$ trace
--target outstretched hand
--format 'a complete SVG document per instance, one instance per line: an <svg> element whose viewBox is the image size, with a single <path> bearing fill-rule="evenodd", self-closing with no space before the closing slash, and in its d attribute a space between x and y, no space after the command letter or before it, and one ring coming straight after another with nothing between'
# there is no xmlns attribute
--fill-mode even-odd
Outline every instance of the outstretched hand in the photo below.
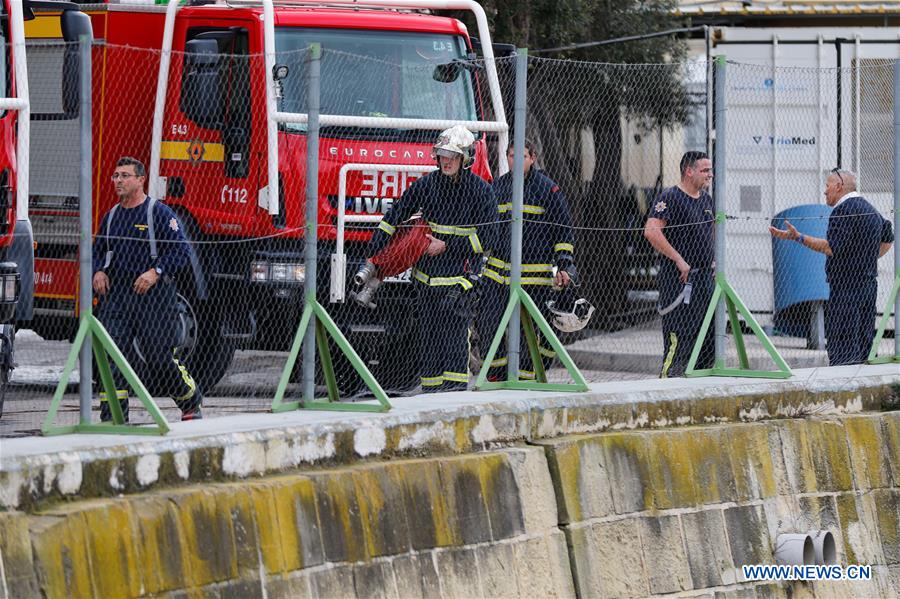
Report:
<svg viewBox="0 0 900 599"><path fill-rule="evenodd" d="M779 239L790 240L796 240L799 238L800 234L794 226L787 220L783 221L787 229L779 229L773 226L769 226L769 230L772 236Z"/></svg>

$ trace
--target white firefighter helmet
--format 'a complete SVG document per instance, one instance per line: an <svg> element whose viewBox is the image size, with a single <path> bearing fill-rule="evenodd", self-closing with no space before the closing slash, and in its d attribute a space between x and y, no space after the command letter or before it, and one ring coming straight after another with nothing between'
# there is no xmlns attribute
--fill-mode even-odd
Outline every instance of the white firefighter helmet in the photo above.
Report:
<svg viewBox="0 0 900 599"><path fill-rule="evenodd" d="M440 156L449 156L460 155L463 159L462 165L465 167L470 165L474 159L474 150L475 138L472 132L461 125L456 125L443 131L439 136L433 147L432 154L432 158L436 159Z"/></svg>
<svg viewBox="0 0 900 599"><path fill-rule="evenodd" d="M562 332L570 333L579 331L587 325L596 308L586 299L579 298L570 287L560 292L556 298L547 302L546 305L552 315L550 320L552 325Z"/></svg>

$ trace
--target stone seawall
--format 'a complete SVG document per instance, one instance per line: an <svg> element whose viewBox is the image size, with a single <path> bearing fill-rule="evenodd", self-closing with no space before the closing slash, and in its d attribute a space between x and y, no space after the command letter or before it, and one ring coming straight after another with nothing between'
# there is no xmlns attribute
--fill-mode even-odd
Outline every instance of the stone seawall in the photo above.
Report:
<svg viewBox="0 0 900 599"><path fill-rule="evenodd" d="M643 597L648 596L747 597L900 597L900 412L879 412L878 407L896 393L896 376L879 376L802 393L780 382L767 382L751 394L744 385L709 387L698 397L624 399L594 394L534 400L524 397L442 409L366 421L341 442L355 415L315 416L335 420L310 426L293 446L281 429L236 434L243 442L224 446L222 434L102 445L108 439L43 439L3 445L0 467L0 597L389 597ZM771 564L778 534L828 529L837 540L838 564L872 564L873 580L866 582L773 583L744 581L741 564ZM325 448L330 437L334 452L298 457L297 446Z"/></svg>

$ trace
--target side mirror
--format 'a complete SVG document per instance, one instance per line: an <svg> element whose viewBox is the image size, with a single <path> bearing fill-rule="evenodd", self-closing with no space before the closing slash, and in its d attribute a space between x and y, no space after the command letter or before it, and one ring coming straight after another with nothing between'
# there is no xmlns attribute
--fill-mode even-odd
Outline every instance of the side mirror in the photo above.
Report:
<svg viewBox="0 0 900 599"><path fill-rule="evenodd" d="M184 75L180 107L187 117L202 127L210 129L219 129L222 123L222 107L219 89L219 53L217 41L213 39L194 39L187 42L184 57Z"/></svg>
<svg viewBox="0 0 900 599"><path fill-rule="evenodd" d="M435 66L432 76L434 80L443 83L451 83L458 79L461 69L460 64L456 61L451 62Z"/></svg>

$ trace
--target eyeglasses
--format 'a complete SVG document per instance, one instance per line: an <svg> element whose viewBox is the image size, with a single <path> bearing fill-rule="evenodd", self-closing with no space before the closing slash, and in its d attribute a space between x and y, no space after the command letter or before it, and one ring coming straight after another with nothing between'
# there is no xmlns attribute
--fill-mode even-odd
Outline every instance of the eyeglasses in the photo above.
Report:
<svg viewBox="0 0 900 599"><path fill-rule="evenodd" d="M138 176L126 173L114 173L111 177L111 181L126 180L133 177L137 177Z"/></svg>
<svg viewBox="0 0 900 599"><path fill-rule="evenodd" d="M830 172L838 177L841 184L842 187L844 183L844 182L842 177L840 173L840 168L838 167L834 167Z"/></svg>

